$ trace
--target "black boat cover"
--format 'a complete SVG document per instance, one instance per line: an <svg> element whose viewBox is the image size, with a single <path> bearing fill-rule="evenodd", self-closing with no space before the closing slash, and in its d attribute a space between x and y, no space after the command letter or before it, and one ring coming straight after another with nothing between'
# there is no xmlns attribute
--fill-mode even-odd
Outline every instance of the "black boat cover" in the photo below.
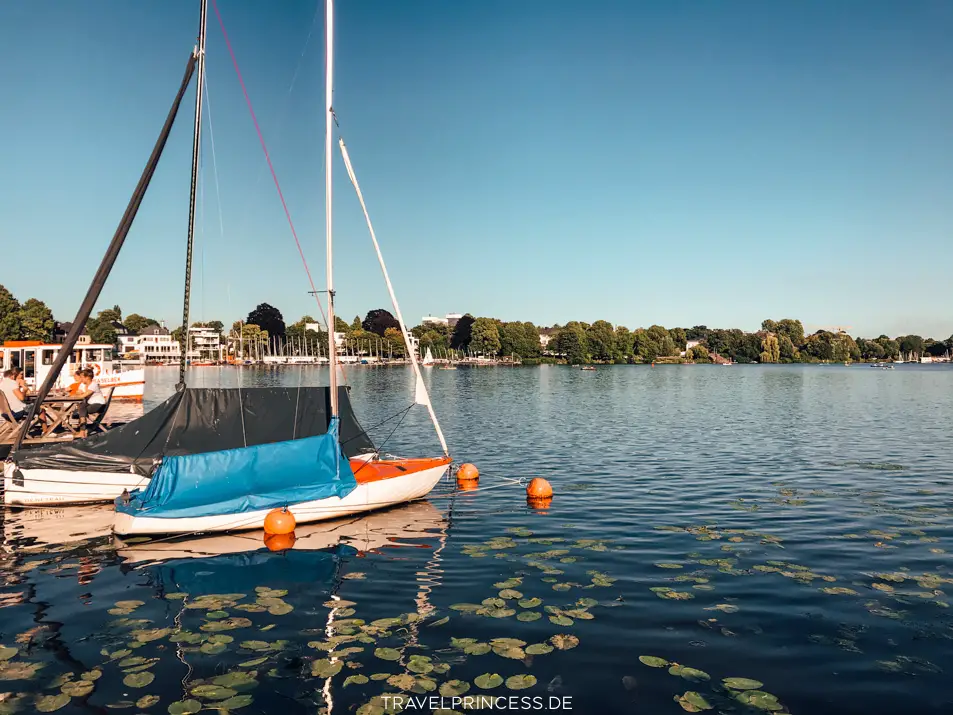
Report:
<svg viewBox="0 0 953 715"><path fill-rule="evenodd" d="M105 433L62 444L53 444L15 453L13 459L20 469L53 469L81 471L136 473L149 477L163 456L184 456L298 439L325 434L330 422L330 387L270 387L266 388L188 388L180 391L141 417ZM350 402L347 386L339 389L340 437L343 454L349 458L375 449L372 441L357 421Z"/></svg>

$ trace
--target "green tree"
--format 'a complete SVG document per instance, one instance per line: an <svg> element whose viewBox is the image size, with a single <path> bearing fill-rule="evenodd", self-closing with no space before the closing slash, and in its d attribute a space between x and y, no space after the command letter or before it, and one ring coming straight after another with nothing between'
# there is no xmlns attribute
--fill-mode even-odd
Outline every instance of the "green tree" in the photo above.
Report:
<svg viewBox="0 0 953 715"><path fill-rule="evenodd" d="M159 325L156 320L146 317L136 313L133 313L126 317L123 323L124 327L132 334L139 334L142 330L151 325Z"/></svg>
<svg viewBox="0 0 953 715"><path fill-rule="evenodd" d="M452 332L450 339L450 347L455 350L465 350L470 346L472 327L476 319L471 314L467 313L458 320Z"/></svg>
<svg viewBox="0 0 953 715"><path fill-rule="evenodd" d="M112 323L113 322L122 323L122 311L119 305L115 305L110 309L106 309L99 312L98 317L100 320Z"/></svg>
<svg viewBox="0 0 953 715"><path fill-rule="evenodd" d="M184 345L185 332L183 327L179 326L170 332L171 337L178 343L181 350ZM236 326L242 324L239 322L234 323Z"/></svg>
<svg viewBox="0 0 953 715"><path fill-rule="evenodd" d="M399 321L387 310L380 308L368 312L365 318L360 324L364 331L377 334L382 337L388 328L399 328Z"/></svg>
<svg viewBox="0 0 953 715"><path fill-rule="evenodd" d="M359 316L355 316L350 325L350 332L360 331L364 330L361 320Z"/></svg>
<svg viewBox="0 0 953 715"><path fill-rule="evenodd" d="M858 339L857 343L861 353L861 357L865 360L880 360L884 358L885 354L883 346L875 340Z"/></svg>
<svg viewBox="0 0 953 715"><path fill-rule="evenodd" d="M633 334L633 348L634 354L644 362L652 362L663 353L660 345L657 333L653 333L643 328L638 328ZM665 337L668 337L666 330Z"/></svg>
<svg viewBox="0 0 953 715"><path fill-rule="evenodd" d="M52 312L43 301L30 297L21 307L20 312L21 334L24 339L48 342L52 341L55 324Z"/></svg>
<svg viewBox="0 0 953 715"><path fill-rule="evenodd" d="M406 354L406 348L401 329L392 327L385 330L384 338L387 342L393 354L396 356L404 357Z"/></svg>
<svg viewBox="0 0 953 715"><path fill-rule="evenodd" d="M891 339L885 335L880 335L875 341L883 348L884 354L884 359L888 359L895 360L899 358L900 348L899 341Z"/></svg>
<svg viewBox="0 0 953 715"><path fill-rule="evenodd" d="M588 346L585 332L581 324L573 321L557 332L550 345L555 344L554 351L563 356L571 364L584 364L589 362Z"/></svg>
<svg viewBox="0 0 953 715"><path fill-rule="evenodd" d="M924 346L924 339L918 335L907 335L897 338L900 352L904 355L908 355L915 360L922 355Z"/></svg>
<svg viewBox="0 0 953 715"><path fill-rule="evenodd" d="M519 353L521 358L538 358L542 353L542 346L540 342L540 335L539 328L531 322L523 322L521 325L524 338L523 345L523 351Z"/></svg>
<svg viewBox="0 0 953 715"><path fill-rule="evenodd" d="M779 344L779 355L782 362L793 362L798 360L800 355L791 338L787 335L780 335L778 340Z"/></svg>
<svg viewBox="0 0 953 715"><path fill-rule="evenodd" d="M821 330L807 337L800 351L802 356L806 357L811 361L829 361L835 359L834 344L836 337L830 332Z"/></svg>
<svg viewBox="0 0 953 715"><path fill-rule="evenodd" d="M698 344L691 349L692 356L689 358L696 362L709 362L709 353L706 347L702 344Z"/></svg>
<svg viewBox="0 0 953 715"><path fill-rule="evenodd" d="M471 334L471 338L469 348L471 352L489 357L497 355L501 348L501 343L499 329L496 321L490 318L477 318L472 325Z"/></svg>
<svg viewBox="0 0 953 715"><path fill-rule="evenodd" d="M687 331L683 328L677 328L673 328L668 331L679 353L686 349L687 341Z"/></svg>
<svg viewBox="0 0 953 715"><path fill-rule="evenodd" d="M774 334L770 334L762 339L761 344L762 351L760 355L760 361L763 363L775 363L779 362L780 356L780 347L778 339Z"/></svg>
<svg viewBox="0 0 953 715"><path fill-rule="evenodd" d="M280 337L284 336L285 330L285 324L281 312L276 308L266 303L261 303L252 311L248 315L245 322L259 326L262 331L266 332L273 337Z"/></svg>
<svg viewBox="0 0 953 715"><path fill-rule="evenodd" d="M334 332L346 333L351 329L347 322L343 320L340 316L335 316L334 321Z"/></svg>
<svg viewBox="0 0 953 715"><path fill-rule="evenodd" d="M604 320L598 320L586 329L586 336L591 357L596 360L606 362L614 360L616 351L615 334L614 327L608 322Z"/></svg>
<svg viewBox="0 0 953 715"><path fill-rule="evenodd" d="M103 318L101 313L99 317L91 319L86 323L86 331L93 343L115 345L118 337L117 332L111 321ZM102 311L110 314L108 311Z"/></svg>
<svg viewBox="0 0 953 715"><path fill-rule="evenodd" d="M631 331L627 328L623 326L617 326L615 330L615 342L617 353L619 356L628 360L633 356L634 337Z"/></svg>
<svg viewBox="0 0 953 715"><path fill-rule="evenodd" d="M20 339L22 330L21 319L21 308L19 303L16 299L4 286L0 285L0 344L4 341Z"/></svg>

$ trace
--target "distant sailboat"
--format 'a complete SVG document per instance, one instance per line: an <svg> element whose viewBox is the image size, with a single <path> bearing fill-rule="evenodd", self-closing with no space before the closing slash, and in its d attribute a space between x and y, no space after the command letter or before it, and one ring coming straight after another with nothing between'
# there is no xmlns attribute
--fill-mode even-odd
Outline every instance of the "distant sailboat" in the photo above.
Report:
<svg viewBox="0 0 953 715"><path fill-rule="evenodd" d="M426 367L433 367L434 359L430 348L428 347L425 355L423 359L421 364Z"/></svg>

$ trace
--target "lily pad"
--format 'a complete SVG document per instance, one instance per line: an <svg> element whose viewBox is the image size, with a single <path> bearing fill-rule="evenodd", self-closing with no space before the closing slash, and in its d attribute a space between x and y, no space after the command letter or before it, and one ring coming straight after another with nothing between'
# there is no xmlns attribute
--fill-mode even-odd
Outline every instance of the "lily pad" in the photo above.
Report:
<svg viewBox="0 0 953 715"><path fill-rule="evenodd" d="M729 688L735 690L756 690L764 685L762 682L753 679L737 677L732 677L726 678L721 681Z"/></svg>
<svg viewBox="0 0 953 715"><path fill-rule="evenodd" d="M531 622L537 620L542 617L542 614L536 611L522 611L517 616L517 620L524 622Z"/></svg>
<svg viewBox="0 0 953 715"><path fill-rule="evenodd" d="M153 694L142 696L137 702L136 700L136 706L141 709L146 709L152 707L160 701L160 697Z"/></svg>
<svg viewBox="0 0 953 715"><path fill-rule="evenodd" d="M525 650L526 654L531 655L538 655L550 653L554 650L553 646L547 643L536 643L528 646Z"/></svg>
<svg viewBox="0 0 953 715"><path fill-rule="evenodd" d="M499 674L494 674L486 673L475 678L474 682L476 686L482 689L493 689L498 687L503 684L504 680Z"/></svg>
<svg viewBox="0 0 953 715"><path fill-rule="evenodd" d="M522 599L518 601L518 604L521 608L528 609L537 607L542 604L542 599L534 597L529 599Z"/></svg>
<svg viewBox="0 0 953 715"><path fill-rule="evenodd" d="M736 699L743 704L762 710L773 712L782 710L783 708L778 701L777 697L772 694L757 690L749 690L737 694Z"/></svg>
<svg viewBox="0 0 953 715"><path fill-rule="evenodd" d="M528 675L515 675L506 679L506 687L512 690L520 690L532 687L537 683L537 679L532 675L526 674Z"/></svg>
<svg viewBox="0 0 953 715"><path fill-rule="evenodd" d="M127 687L136 688L144 687L152 683L155 678L154 674L147 671L133 673L125 676L123 682Z"/></svg>
<svg viewBox="0 0 953 715"><path fill-rule="evenodd" d="M333 662L327 659L320 659L312 662L311 673L313 677L330 678L340 672L344 664L340 661Z"/></svg>
<svg viewBox="0 0 953 715"><path fill-rule="evenodd" d="M564 626L572 626L574 622L572 619L562 615L550 615L549 620L553 623L557 625Z"/></svg>
<svg viewBox="0 0 953 715"><path fill-rule="evenodd" d="M149 642L161 639L169 635L171 632L171 628L164 628L160 629L145 629L132 631L132 635L140 642Z"/></svg>
<svg viewBox="0 0 953 715"><path fill-rule="evenodd" d="M458 603L450 606L450 609L462 612L469 613L473 613L481 609L480 605L468 603Z"/></svg>
<svg viewBox="0 0 953 715"><path fill-rule="evenodd" d="M656 563L655 566L659 568L668 569L681 569L684 567L680 564L674 563Z"/></svg>
<svg viewBox="0 0 953 715"><path fill-rule="evenodd" d="M15 647L0 646L0 661L4 661L9 660L16 656L19 651L19 649Z"/></svg>
<svg viewBox="0 0 953 715"><path fill-rule="evenodd" d="M216 620L228 617L228 612L221 610L217 610L215 611L211 611L206 613L206 618L212 620Z"/></svg>
<svg viewBox="0 0 953 715"><path fill-rule="evenodd" d="M214 708L220 710L236 710L251 704L253 701L253 696L249 694L239 694L231 697L222 701L215 703Z"/></svg>
<svg viewBox="0 0 953 715"><path fill-rule="evenodd" d="M208 622L202 625L200 629L207 632L217 632L249 627L252 625L252 620L241 617L233 617L216 621Z"/></svg>
<svg viewBox="0 0 953 715"><path fill-rule="evenodd" d="M387 679L387 683L402 690L411 690L416 684L416 679L411 674L403 673L405 674L393 675Z"/></svg>
<svg viewBox="0 0 953 715"><path fill-rule="evenodd" d="M643 655L638 658L645 665L655 668L660 668L667 667L670 663L666 660L656 656L649 656Z"/></svg>
<svg viewBox="0 0 953 715"><path fill-rule="evenodd" d="M64 683L61 687L61 692L71 697L82 697L89 694L95 687L93 683L85 680L80 680L78 681L71 681Z"/></svg>
<svg viewBox="0 0 953 715"><path fill-rule="evenodd" d="M115 602L114 606L118 608L129 609L134 609L145 604L143 601L135 600L124 600Z"/></svg>
<svg viewBox="0 0 953 715"><path fill-rule="evenodd" d="M568 650L576 647L579 643L578 637L566 634L558 634L551 637L548 641L556 648L560 650Z"/></svg>
<svg viewBox="0 0 953 715"><path fill-rule="evenodd" d="M521 599L524 595L519 591L511 589L503 589L498 594L500 598L509 600L516 599Z"/></svg>
<svg viewBox="0 0 953 715"><path fill-rule="evenodd" d="M494 653L502 657L503 657L515 660L523 660L526 656L525 651L520 647L504 645L493 646Z"/></svg>
<svg viewBox="0 0 953 715"><path fill-rule="evenodd" d="M674 665L669 670L670 674L675 675L694 682L705 682L710 680L710 676L706 672L686 666Z"/></svg>
<svg viewBox="0 0 953 715"><path fill-rule="evenodd" d="M260 665L268 660L268 657L263 657L241 662L238 667L249 668L254 667Z"/></svg>
<svg viewBox="0 0 953 715"><path fill-rule="evenodd" d="M506 589L513 588L522 584L522 578L512 578L501 582L498 582L493 584L495 588L502 589Z"/></svg>
<svg viewBox="0 0 953 715"><path fill-rule="evenodd" d="M224 700L237 694L234 689L212 684L202 684L192 687L189 691L191 695L206 700Z"/></svg>
<svg viewBox="0 0 953 715"><path fill-rule="evenodd" d="M66 694L61 693L56 695L49 695L37 697L35 703L35 707L38 712L53 712L66 706L70 701L70 696Z"/></svg>
<svg viewBox="0 0 953 715"><path fill-rule="evenodd" d="M852 589L844 587L825 587L820 589L824 593L835 595L858 595L858 592Z"/></svg>
<svg viewBox="0 0 953 715"><path fill-rule="evenodd" d="M469 655L479 656L490 652L491 646L486 643L472 643L474 644L469 644L464 647L464 652Z"/></svg>
<svg viewBox="0 0 953 715"><path fill-rule="evenodd" d="M102 671L98 669L94 669L81 674L80 679L92 682L97 680L102 677Z"/></svg>
<svg viewBox="0 0 953 715"><path fill-rule="evenodd" d="M257 684L254 673L243 671L232 671L221 675L214 677L211 682L216 685L236 689L246 688Z"/></svg>
<svg viewBox="0 0 953 715"><path fill-rule="evenodd" d="M459 648L464 648L465 646L473 644L477 642L477 639L473 638L459 638L451 637L451 643L454 647Z"/></svg>
<svg viewBox="0 0 953 715"><path fill-rule="evenodd" d="M433 671L434 667L429 658L424 656L413 656L408 660L407 669L412 672L419 674L426 674Z"/></svg>
<svg viewBox="0 0 953 715"><path fill-rule="evenodd" d="M680 697L699 711L713 709L713 707L700 693L693 691L688 691Z"/></svg>
<svg viewBox="0 0 953 715"><path fill-rule="evenodd" d="M375 650L375 656L381 659L391 661L399 660L400 656L400 652L392 648L379 648Z"/></svg>
<svg viewBox="0 0 953 715"><path fill-rule="evenodd" d="M365 684L369 681L368 677L361 674L358 674L349 676L344 680L343 687L347 687L352 684L361 685Z"/></svg>
<svg viewBox="0 0 953 715"><path fill-rule="evenodd" d="M167 709L169 715L191 715L200 711L202 708L201 701L190 698L171 703Z"/></svg>

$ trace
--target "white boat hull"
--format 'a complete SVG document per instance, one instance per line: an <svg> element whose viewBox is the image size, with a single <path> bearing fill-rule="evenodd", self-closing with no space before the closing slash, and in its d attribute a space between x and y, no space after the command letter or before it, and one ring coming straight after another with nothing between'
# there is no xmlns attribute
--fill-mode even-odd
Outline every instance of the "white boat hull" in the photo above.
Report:
<svg viewBox="0 0 953 715"><path fill-rule="evenodd" d="M138 474L102 472L90 472L48 469L18 469L13 462L5 462L3 466L4 494L3 503L7 506L21 505L26 506L48 505L89 504L111 502L125 491L145 487L149 479Z"/></svg>
<svg viewBox="0 0 953 715"><path fill-rule="evenodd" d="M357 484L356 488L343 498L335 497L289 505L297 523L301 524L334 519L349 515L381 509L422 498L430 492L448 470L449 465L441 465L410 474ZM239 514L178 518L158 518L117 513L113 527L114 533L121 536L183 534L219 532L260 529L270 509Z"/></svg>

